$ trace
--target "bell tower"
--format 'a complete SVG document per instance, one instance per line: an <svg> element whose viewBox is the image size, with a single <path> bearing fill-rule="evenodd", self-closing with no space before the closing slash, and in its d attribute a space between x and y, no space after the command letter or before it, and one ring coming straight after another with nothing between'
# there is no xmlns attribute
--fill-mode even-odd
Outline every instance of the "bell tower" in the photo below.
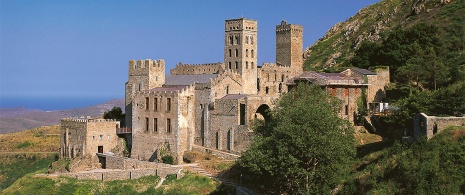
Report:
<svg viewBox="0 0 465 195"><path fill-rule="evenodd" d="M224 55L225 69L235 72L241 75L244 83L242 92L245 94L257 94L257 21L244 18L225 20L225 36Z"/></svg>

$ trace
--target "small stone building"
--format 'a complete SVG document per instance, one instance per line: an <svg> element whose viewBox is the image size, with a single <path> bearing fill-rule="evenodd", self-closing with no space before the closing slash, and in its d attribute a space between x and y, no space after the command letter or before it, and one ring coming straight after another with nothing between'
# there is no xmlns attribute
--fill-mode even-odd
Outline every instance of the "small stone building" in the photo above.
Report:
<svg viewBox="0 0 465 195"><path fill-rule="evenodd" d="M120 122L115 120L95 119L67 118L61 119L60 136L60 158L72 158L83 157L87 155L93 156L97 153L106 153L115 149L120 144L116 132L120 127Z"/></svg>
<svg viewBox="0 0 465 195"><path fill-rule="evenodd" d="M440 132L449 126L465 126L465 117L445 117L429 116L424 113L420 113L416 115L413 117L414 127L413 137L417 139L418 138L422 136L426 136L428 138L426 139L431 139L434 135Z"/></svg>

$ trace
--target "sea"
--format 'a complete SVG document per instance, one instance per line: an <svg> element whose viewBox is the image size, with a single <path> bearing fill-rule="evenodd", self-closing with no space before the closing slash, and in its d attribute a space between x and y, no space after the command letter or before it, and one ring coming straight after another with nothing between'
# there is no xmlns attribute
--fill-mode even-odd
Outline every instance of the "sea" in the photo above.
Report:
<svg viewBox="0 0 465 195"><path fill-rule="evenodd" d="M0 96L0 108L21 108L19 107L30 109L35 109L47 111L60 110L66 110L76 108L82 108L96 105L104 103L111 100L116 98L107 97L4 97ZM118 98L122 97L117 97Z"/></svg>

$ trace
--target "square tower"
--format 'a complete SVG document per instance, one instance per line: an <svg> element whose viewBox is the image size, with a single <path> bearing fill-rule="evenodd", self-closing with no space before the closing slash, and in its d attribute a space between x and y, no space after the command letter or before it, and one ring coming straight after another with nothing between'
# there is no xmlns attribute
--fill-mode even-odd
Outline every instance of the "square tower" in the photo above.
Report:
<svg viewBox="0 0 465 195"><path fill-rule="evenodd" d="M241 75L243 80L243 94L257 94L257 21L243 18L226 20L225 21L225 37L224 54L225 70L229 70L237 73Z"/></svg>
<svg viewBox="0 0 465 195"><path fill-rule="evenodd" d="M302 54L303 46L303 28L301 25L289 24L288 25L286 21L282 21L281 24L276 26L276 62L278 65L291 67L293 76L303 73L303 58Z"/></svg>

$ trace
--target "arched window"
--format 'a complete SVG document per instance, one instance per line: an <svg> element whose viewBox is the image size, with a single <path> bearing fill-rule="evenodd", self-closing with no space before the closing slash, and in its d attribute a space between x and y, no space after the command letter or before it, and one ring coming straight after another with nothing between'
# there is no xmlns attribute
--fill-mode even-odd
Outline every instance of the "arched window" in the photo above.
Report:
<svg viewBox="0 0 465 195"><path fill-rule="evenodd" d="M235 69L238 69L238 61L236 61L235 64Z"/></svg>
<svg viewBox="0 0 465 195"><path fill-rule="evenodd" d="M229 57L232 57L232 51L233 50L229 49Z"/></svg>
<svg viewBox="0 0 465 195"><path fill-rule="evenodd" d="M248 69L248 61L246 61L246 69Z"/></svg>
<svg viewBox="0 0 465 195"><path fill-rule="evenodd" d="M251 62L251 69L255 68L254 67L254 62Z"/></svg>
<svg viewBox="0 0 465 195"><path fill-rule="evenodd" d="M236 36L236 44L239 45L240 43L240 37L238 36Z"/></svg>
<svg viewBox="0 0 465 195"><path fill-rule="evenodd" d="M231 62L228 62L228 68L231 69Z"/></svg>
<svg viewBox="0 0 465 195"><path fill-rule="evenodd" d="M249 57L249 51L250 50L246 49L246 57Z"/></svg>
<svg viewBox="0 0 465 195"><path fill-rule="evenodd" d="M237 48L235 51L235 57L238 57L239 53Z"/></svg>
<svg viewBox="0 0 465 195"><path fill-rule="evenodd" d="M253 46L254 42L254 37L252 36L251 35L250 40L250 41Z"/></svg>
<svg viewBox="0 0 465 195"><path fill-rule="evenodd" d="M254 50L251 50L251 57L254 58Z"/></svg>
<svg viewBox="0 0 465 195"><path fill-rule="evenodd" d="M229 94L229 86L226 86L226 94Z"/></svg>
<svg viewBox="0 0 465 195"><path fill-rule="evenodd" d="M229 44L232 45L233 45L233 36L229 36Z"/></svg>
<svg viewBox="0 0 465 195"><path fill-rule="evenodd" d="M249 44L249 36L246 36L246 44Z"/></svg>
<svg viewBox="0 0 465 195"><path fill-rule="evenodd" d="M281 75L281 82L284 82L284 75L285 74Z"/></svg>

